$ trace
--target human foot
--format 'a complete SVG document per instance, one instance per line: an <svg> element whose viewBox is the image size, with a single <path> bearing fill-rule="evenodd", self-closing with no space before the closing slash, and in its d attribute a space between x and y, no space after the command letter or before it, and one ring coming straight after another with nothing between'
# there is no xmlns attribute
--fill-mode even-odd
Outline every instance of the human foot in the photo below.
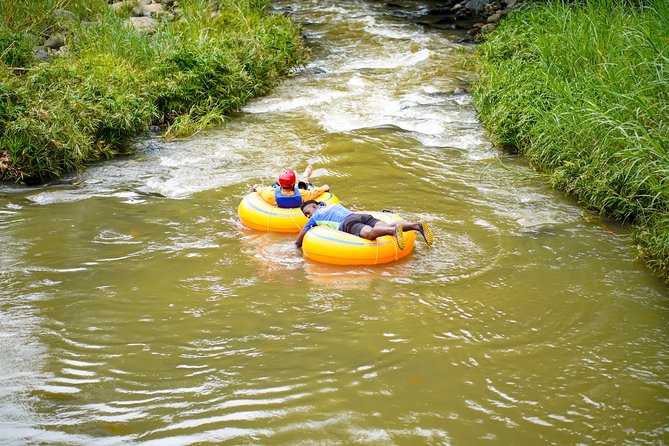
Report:
<svg viewBox="0 0 669 446"><path fill-rule="evenodd" d="M302 176L301 181L302 181L306 183L310 183L311 181L310 179L313 172L313 167L310 163L306 168Z"/></svg>

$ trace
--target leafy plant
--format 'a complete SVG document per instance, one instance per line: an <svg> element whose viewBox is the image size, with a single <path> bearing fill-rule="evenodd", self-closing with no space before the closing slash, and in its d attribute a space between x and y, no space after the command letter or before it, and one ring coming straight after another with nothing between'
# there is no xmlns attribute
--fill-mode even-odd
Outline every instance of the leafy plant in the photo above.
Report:
<svg viewBox="0 0 669 446"><path fill-rule="evenodd" d="M639 244L639 253L658 274L669 280L667 239L669 231L668 220L657 216L669 214L669 26L669 1L651 0L637 4L608 0L590 0L578 3L554 2L532 4L510 15L480 48L481 75L473 95L481 118L498 144L525 155L537 169L545 172L553 185L577 196L585 205L602 213L633 224L636 228L634 238Z"/></svg>

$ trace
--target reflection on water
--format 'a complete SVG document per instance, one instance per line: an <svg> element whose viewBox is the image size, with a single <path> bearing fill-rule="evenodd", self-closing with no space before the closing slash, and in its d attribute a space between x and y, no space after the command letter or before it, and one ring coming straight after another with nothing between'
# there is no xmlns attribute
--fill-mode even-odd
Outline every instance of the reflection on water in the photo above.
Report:
<svg viewBox="0 0 669 446"><path fill-rule="evenodd" d="M653 444L663 444L667 436L668 379L667 289L634 260L625 228L585 212L572 201L547 187L522 161L497 151L487 140L465 89L473 76L458 65L459 37L421 27L411 21L433 5L417 2L382 3L357 0L281 2L276 7L302 21L314 60L269 96L255 100L221 127L181 141L146 140L137 156L102 163L64 182L37 188L3 186L0 195L0 444L375 444ZM436 231L435 246L417 243L413 253L399 262L369 267L336 267L305 260L294 244L295 234L259 233L240 226L236 207L252 183L270 183L284 166L301 170L308 162L315 164L314 182L329 184L346 206L356 210L390 209L412 220L426 219Z"/></svg>

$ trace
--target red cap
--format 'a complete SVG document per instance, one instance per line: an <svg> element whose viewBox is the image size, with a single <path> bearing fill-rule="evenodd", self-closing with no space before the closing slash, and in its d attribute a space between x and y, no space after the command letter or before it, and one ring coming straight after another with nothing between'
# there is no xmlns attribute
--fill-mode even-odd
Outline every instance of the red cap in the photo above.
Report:
<svg viewBox="0 0 669 446"><path fill-rule="evenodd" d="M292 188L296 181L296 177L294 171L290 170L285 170L278 176L278 182L281 187L288 188Z"/></svg>

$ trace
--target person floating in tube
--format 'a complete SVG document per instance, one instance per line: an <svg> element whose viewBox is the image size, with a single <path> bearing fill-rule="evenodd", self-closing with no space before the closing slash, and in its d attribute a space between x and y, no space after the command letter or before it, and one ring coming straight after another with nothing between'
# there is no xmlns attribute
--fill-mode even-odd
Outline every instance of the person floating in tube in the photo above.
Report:
<svg viewBox="0 0 669 446"><path fill-rule="evenodd" d="M311 182L311 176L313 172L313 165L308 165L301 177L299 182L296 181L296 173L292 170L287 169L281 172L276 183L271 186L261 186L257 184L252 187L252 192L257 192L263 200L272 205L278 206L280 208L299 208L303 202L317 198L330 189L327 184L316 188Z"/></svg>
<svg viewBox="0 0 669 446"><path fill-rule="evenodd" d="M313 226L323 225L370 240L374 240L379 237L387 235L395 236L397 245L400 250L405 249L404 231L414 230L420 233L428 246L433 244L434 237L432 231L425 222L394 221L390 223L385 223L369 214L352 212L340 204L326 206L324 203L313 200L307 200L301 206L302 213L309 219L300 232L295 242L300 248L306 234Z"/></svg>

